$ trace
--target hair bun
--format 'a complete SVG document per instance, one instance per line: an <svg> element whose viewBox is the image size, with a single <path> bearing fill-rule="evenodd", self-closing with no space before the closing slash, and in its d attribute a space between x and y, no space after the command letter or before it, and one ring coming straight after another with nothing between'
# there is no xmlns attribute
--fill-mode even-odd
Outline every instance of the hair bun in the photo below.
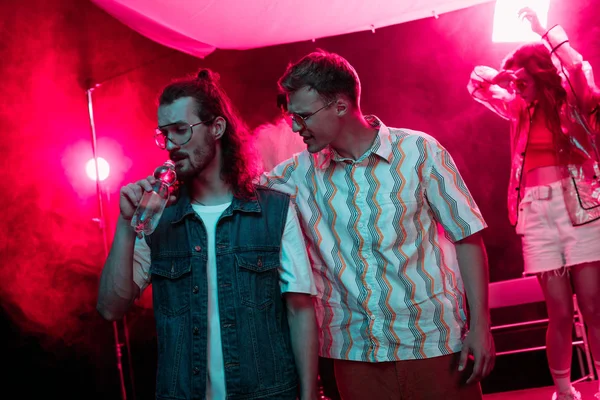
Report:
<svg viewBox="0 0 600 400"><path fill-rule="evenodd" d="M220 79L218 74L211 71L211 70L207 68L203 68L198 72L197 77L198 80L202 80L216 82Z"/></svg>

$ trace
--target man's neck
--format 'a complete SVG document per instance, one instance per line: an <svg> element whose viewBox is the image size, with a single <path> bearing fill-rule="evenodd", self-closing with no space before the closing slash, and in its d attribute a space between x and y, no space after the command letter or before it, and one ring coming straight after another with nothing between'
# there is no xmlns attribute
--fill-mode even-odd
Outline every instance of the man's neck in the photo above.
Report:
<svg viewBox="0 0 600 400"><path fill-rule="evenodd" d="M192 204L198 204L208 206L218 205L230 202L233 197L231 188L223 181L219 179L219 182L203 180L200 176L192 181L189 185L190 200Z"/></svg>
<svg viewBox="0 0 600 400"><path fill-rule="evenodd" d="M220 158L217 154L212 164L208 166L199 174L189 182L188 186L190 197L192 203L210 206L222 204L230 202L233 196L230 185L221 178Z"/></svg>
<svg viewBox="0 0 600 400"><path fill-rule="evenodd" d="M332 147L341 157L348 158L355 160L359 159L372 145L377 135L378 129L371 126L361 113L358 113L348 118L342 133L336 142L337 143L332 143Z"/></svg>

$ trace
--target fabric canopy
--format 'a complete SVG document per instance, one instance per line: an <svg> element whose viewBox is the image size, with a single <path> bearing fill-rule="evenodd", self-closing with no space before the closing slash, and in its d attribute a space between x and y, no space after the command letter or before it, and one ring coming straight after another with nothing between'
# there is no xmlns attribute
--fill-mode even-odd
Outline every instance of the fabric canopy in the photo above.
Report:
<svg viewBox="0 0 600 400"><path fill-rule="evenodd" d="M277 0L92 0L97 5L129 27L152 40L169 47L197 57L204 57L216 49L247 49L314 39L360 31L370 30L423 18L436 16L440 14L491 1L485 0Z"/></svg>

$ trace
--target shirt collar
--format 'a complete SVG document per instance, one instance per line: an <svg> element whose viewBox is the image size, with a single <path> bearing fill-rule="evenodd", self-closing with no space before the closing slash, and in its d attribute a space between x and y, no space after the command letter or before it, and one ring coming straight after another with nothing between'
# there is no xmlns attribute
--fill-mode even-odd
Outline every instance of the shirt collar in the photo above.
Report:
<svg viewBox="0 0 600 400"><path fill-rule="evenodd" d="M249 198L245 199L233 197L231 205L224 211L223 216L227 216L232 215L233 211L237 211L251 213L261 213L261 208L255 186L252 194ZM175 207L174 213L174 217L171 223L176 224L180 223L185 217L196 214L192 207L188 189L183 185L181 186L177 203L172 207Z"/></svg>
<svg viewBox="0 0 600 400"><path fill-rule="evenodd" d="M329 146L317 153L312 155L316 167L320 169L324 169L328 167L331 161L341 162L346 161L350 161L354 163L359 163L373 154L377 155L389 163L392 158L392 140L389 128L377 117L373 115L369 115L364 117L372 127L377 127L379 128L376 136L370 148L357 160L350 159L341 157L334 149Z"/></svg>

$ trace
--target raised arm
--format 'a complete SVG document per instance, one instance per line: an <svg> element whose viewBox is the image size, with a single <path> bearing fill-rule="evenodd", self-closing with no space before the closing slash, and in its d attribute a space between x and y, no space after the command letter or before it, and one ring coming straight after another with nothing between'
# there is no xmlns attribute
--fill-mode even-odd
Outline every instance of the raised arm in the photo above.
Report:
<svg viewBox="0 0 600 400"><path fill-rule="evenodd" d="M526 19L530 22L532 31L540 35L545 45L551 53L554 63L567 81L567 87L575 99L579 107L585 114L591 114L598 105L598 101L595 90L595 85L592 67L570 44L569 39L564 29L559 25L555 25L549 29L542 26L535 12L529 8L523 8L520 12L522 18Z"/></svg>
<svg viewBox="0 0 600 400"><path fill-rule="evenodd" d="M508 120L513 119L518 115L517 106L518 99L515 94L512 88L512 82L515 78L512 71L498 71L490 67L484 66L476 66L472 72L468 83L467 88L472 97L503 118Z"/></svg>
<svg viewBox="0 0 600 400"><path fill-rule="evenodd" d="M121 212L118 220L113 243L101 274L97 302L97 310L106 320L116 320L123 317L140 293L140 287L144 282L140 277L141 273L135 274L134 265L140 265L138 260L134 260L134 253L136 234L130 225L130 221L137 206L142 197L144 190L151 191L155 178L150 176L149 178L123 187L120 192L120 208Z"/></svg>

